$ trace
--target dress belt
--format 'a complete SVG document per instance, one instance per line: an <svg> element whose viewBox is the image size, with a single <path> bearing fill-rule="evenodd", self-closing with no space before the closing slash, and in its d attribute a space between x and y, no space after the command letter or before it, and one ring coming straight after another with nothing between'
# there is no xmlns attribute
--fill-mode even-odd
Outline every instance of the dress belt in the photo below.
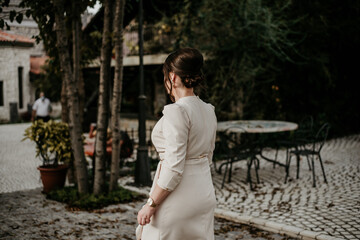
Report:
<svg viewBox="0 0 360 240"><path fill-rule="evenodd" d="M204 158L208 156L208 154L204 154L196 157L184 159L187 160L193 160L200 159ZM164 159L162 156L164 153L165 152L159 152L160 161L163 161Z"/></svg>

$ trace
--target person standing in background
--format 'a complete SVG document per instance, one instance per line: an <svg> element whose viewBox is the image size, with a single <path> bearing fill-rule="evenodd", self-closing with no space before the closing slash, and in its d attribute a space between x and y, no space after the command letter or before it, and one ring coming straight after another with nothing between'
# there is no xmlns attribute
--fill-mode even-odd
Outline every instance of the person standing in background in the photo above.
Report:
<svg viewBox="0 0 360 240"><path fill-rule="evenodd" d="M46 122L50 120L50 114L52 110L51 105L51 103L49 99L45 97L45 96L44 92L40 92L40 98L36 100L32 108L33 109L32 114L32 121L36 120L40 120L40 119Z"/></svg>

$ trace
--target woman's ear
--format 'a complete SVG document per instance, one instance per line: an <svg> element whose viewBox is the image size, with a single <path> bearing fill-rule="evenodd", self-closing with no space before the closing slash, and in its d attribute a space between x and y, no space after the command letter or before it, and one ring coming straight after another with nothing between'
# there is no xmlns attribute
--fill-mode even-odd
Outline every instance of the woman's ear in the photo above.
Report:
<svg viewBox="0 0 360 240"><path fill-rule="evenodd" d="M171 83L174 84L174 83L176 76L174 72L170 72L169 74Z"/></svg>

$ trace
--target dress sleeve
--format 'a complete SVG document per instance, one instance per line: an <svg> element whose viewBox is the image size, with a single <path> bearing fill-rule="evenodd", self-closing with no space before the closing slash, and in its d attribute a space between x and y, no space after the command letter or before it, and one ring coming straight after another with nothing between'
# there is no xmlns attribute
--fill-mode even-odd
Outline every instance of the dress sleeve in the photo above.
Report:
<svg viewBox="0 0 360 240"><path fill-rule="evenodd" d="M216 134L216 130L215 133L213 137L213 141L211 143L210 150L208 156L210 166L213 162L212 159L213 161L213 153L215 148Z"/></svg>
<svg viewBox="0 0 360 240"><path fill-rule="evenodd" d="M173 191L181 180L184 168L187 150L188 136L190 125L189 118L184 108L176 104L172 104L165 107L163 111L164 117L163 128L163 132L165 140L165 150L164 159L161 166L160 175L157 181L158 186L168 191Z"/></svg>
<svg viewBox="0 0 360 240"><path fill-rule="evenodd" d="M212 161L214 149L215 149L216 134L217 126L217 119L215 114L215 124L216 122L215 129L213 135L211 144L209 153L208 154L209 164L211 165L213 161ZM213 105L209 104L212 108L214 112L215 108Z"/></svg>

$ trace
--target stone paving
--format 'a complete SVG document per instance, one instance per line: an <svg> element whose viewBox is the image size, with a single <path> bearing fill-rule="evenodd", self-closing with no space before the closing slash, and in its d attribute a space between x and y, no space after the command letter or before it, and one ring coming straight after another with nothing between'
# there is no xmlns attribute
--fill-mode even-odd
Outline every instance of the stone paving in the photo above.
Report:
<svg viewBox="0 0 360 240"><path fill-rule="evenodd" d="M0 179L0 239L12 240L19 239L135 239L134 232L136 225L136 218L137 212L145 201L113 205L103 209L91 212L81 211L71 211L63 204L46 199L41 192L41 184L38 172L35 168L41 163L35 157L34 145L30 141L21 142L25 128L30 124L15 124L13 125L0 125L0 162L1 166ZM241 239L276 240L293 239L282 235L259 230L255 228L224 219L215 218L215 240Z"/></svg>
<svg viewBox="0 0 360 240"><path fill-rule="evenodd" d="M339 139L334 139L327 142L322 151L322 157L328 182L328 184L324 183L319 161L315 161L315 169L317 188L312 188L312 176L305 159L300 162L300 178L296 180L296 162L294 157L290 169L291 181L284 185L285 172L283 168L278 167L274 169L272 164L261 160L259 174L261 183L257 185L255 191L251 191L245 181L246 177L246 166L244 162L236 162L231 183L226 183L223 189L221 189L222 176L214 172L213 177L218 199L218 208L232 211L240 214L298 227L307 230L323 233L340 238L349 239L360 239L360 134ZM266 155L274 157L274 151L268 151ZM285 154L283 150L278 157L284 159ZM256 173L252 172L253 181Z"/></svg>
<svg viewBox="0 0 360 240"><path fill-rule="evenodd" d="M226 183L222 190L221 185L223 177L213 170L213 179L218 203L216 212L222 216L230 216L229 219L245 222L264 229L276 232L284 232L305 239L329 239L333 238L346 239L360 239L360 134L327 141L321 153L327 178L328 184L324 183L319 162L315 160L315 169L317 188L312 188L312 173L309 169L305 159L300 162L300 178L296 180L296 162L294 157L290 169L290 178L287 184L284 184L285 170L280 167L273 168L273 164L261 159L259 168L260 184L256 185L255 190L251 192L246 180L246 172L247 168L245 162L238 162L233 165L232 183ZM275 157L275 150L267 150L264 156ZM284 162L285 151L281 150L278 156L279 161ZM128 182L133 182L132 178L122 178L121 181L124 185ZM255 174L253 170L251 178L255 181ZM149 191L145 187L144 192ZM292 226L292 230L286 231Z"/></svg>
<svg viewBox="0 0 360 240"><path fill-rule="evenodd" d="M298 238L309 239L328 239L332 236L343 239L360 239L360 134L328 141L323 148L322 153L328 184L324 184L318 161L315 163L317 187L313 189L311 174L305 161L301 161L300 179L295 178L296 165L294 160L291 167L289 183L284 184L285 170L279 167L275 168L269 163L261 160L259 172L261 183L256 185L255 191L250 191L248 185L245 181L246 176L245 163L240 161L234 165L232 182L227 184L221 189L222 176L214 172L213 176L218 204L217 213L228 213L229 219L247 219L256 226L263 224L263 228L276 232L285 232L286 228L292 230L288 232L302 231ZM110 213L94 214L79 212L73 213L65 211L63 205L45 199L37 190L0 194L1 205L0 210L0 238L4 237L3 233L21 234L25 224L33 222L27 230L36 229L44 234L46 240L46 230L54 231L49 235L54 237L58 233L61 239L69 239L78 238L76 234L82 237L93 239L99 239L107 234L124 239L132 239L120 234L133 234L133 223L129 223L129 216L123 220L118 219L119 223L109 224L109 222L114 221L116 213L107 219ZM34 156L34 147L29 141L21 142L23 130L29 125L23 124L15 125L0 125L0 193L36 188L41 186L36 168L40 163ZM255 237L236 230L232 235L217 235L217 239L249 239ZM141 203L133 205L122 205L109 207L135 214ZM36 203L48 210L39 215L35 215ZM131 177L120 178L122 184L133 181ZM28 210L20 212L24 199L30 199L24 209ZM217 219L216 223L217 233L221 232L221 221ZM48 221L57 227L46 228ZM267 155L274 156L274 150L268 150ZM284 151L279 154L279 159L284 159ZM20 195L18 202L13 199L16 195ZM225 228L236 223L227 222ZM131 225L128 231L121 229ZM275 239L281 239L281 235L275 235ZM146 192L149 188L137 189ZM3 239L18 239L9 237ZM108 210L109 212L118 210ZM98 230L101 234L97 235Z"/></svg>
<svg viewBox="0 0 360 240"><path fill-rule="evenodd" d="M96 210L92 212L80 211L73 211L66 209L64 205L60 203L46 199L39 189L0 194L0 239L6 240L21 239L117 239L126 240L135 239L136 216L138 211L144 202L137 202L113 205L100 210ZM216 218L215 225L215 240L222 240L243 239L270 240L280 240L291 239L281 235L258 230L253 228L229 221Z"/></svg>
<svg viewBox="0 0 360 240"><path fill-rule="evenodd" d="M12 124L10 125L0 125L0 192L9 192L37 188L42 186L39 171L35 170L41 163L40 159L35 158L35 143L28 140L21 142L24 137L24 132L26 128L30 126L30 124Z"/></svg>

